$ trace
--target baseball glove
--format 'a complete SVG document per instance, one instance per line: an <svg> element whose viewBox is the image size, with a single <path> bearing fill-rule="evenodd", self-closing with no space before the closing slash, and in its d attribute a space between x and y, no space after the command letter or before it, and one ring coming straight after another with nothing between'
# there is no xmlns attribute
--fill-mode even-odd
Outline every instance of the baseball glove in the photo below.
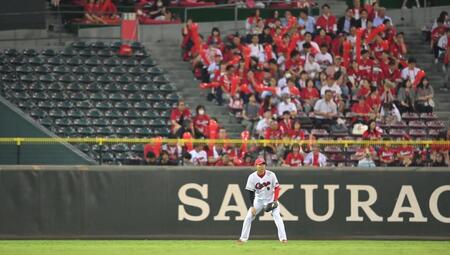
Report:
<svg viewBox="0 0 450 255"><path fill-rule="evenodd" d="M274 202L268 203L265 207L265 212L269 212L273 210L278 207L278 204L275 200Z"/></svg>

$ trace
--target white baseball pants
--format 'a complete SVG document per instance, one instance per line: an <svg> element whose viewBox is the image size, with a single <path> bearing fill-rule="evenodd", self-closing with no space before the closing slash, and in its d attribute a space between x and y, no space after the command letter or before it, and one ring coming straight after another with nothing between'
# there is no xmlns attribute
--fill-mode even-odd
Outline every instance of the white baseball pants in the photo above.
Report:
<svg viewBox="0 0 450 255"><path fill-rule="evenodd" d="M284 224L280 214L279 206L271 212L273 218L278 231L278 237L280 241L285 240L287 240ZM257 217L252 215L251 208L250 208L243 223L243 226L240 238L239 240L243 241L247 241L249 238L251 227L252 221ZM253 207L255 207L256 211L256 215L258 215L264 208L267 203L263 203L255 199Z"/></svg>

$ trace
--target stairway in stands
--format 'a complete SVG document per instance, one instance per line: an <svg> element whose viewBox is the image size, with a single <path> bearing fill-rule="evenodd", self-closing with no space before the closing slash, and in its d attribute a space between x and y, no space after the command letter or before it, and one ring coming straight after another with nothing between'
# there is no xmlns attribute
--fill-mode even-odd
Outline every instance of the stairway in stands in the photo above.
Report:
<svg viewBox="0 0 450 255"><path fill-rule="evenodd" d="M213 103L206 100L207 90L203 90L199 88L199 81L195 79L190 67L190 62L182 62L180 44L177 42L165 41L149 44L145 44L151 55L161 68L165 70L176 88L178 93L185 101L190 108L193 114L197 105L204 105L208 114L213 117L217 118L219 125L227 130L228 137L233 138L239 138L243 128L237 121L235 117L230 115L226 103L222 106L218 106Z"/></svg>
<svg viewBox="0 0 450 255"><path fill-rule="evenodd" d="M449 101L450 92L441 89L444 85L443 73L441 69L441 64L434 64L434 57L429 46L429 42L425 42L420 30L412 26L399 26L397 28L399 32L405 32L405 39L408 49L408 56L414 56L417 60L417 66L425 71L434 89L435 95L434 95L436 107L435 107L434 111L438 116L440 120L444 121L447 125L450 124L450 99Z"/></svg>

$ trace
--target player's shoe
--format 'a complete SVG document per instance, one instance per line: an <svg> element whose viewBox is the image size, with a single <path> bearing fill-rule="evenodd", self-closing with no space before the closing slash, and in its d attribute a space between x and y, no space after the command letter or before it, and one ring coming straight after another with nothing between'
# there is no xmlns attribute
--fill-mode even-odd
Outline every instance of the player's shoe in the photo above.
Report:
<svg viewBox="0 0 450 255"><path fill-rule="evenodd" d="M288 240L281 240L280 242L284 244L288 242Z"/></svg>
<svg viewBox="0 0 450 255"><path fill-rule="evenodd" d="M235 242L240 245L247 243L245 242L248 242L240 239L239 239Z"/></svg>

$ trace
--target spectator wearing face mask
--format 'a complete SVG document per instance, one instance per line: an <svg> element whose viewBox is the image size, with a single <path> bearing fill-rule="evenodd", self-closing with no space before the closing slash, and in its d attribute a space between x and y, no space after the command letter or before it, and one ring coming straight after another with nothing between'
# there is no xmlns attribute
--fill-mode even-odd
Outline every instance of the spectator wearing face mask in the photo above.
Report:
<svg viewBox="0 0 450 255"><path fill-rule="evenodd" d="M193 122L195 130L195 134L196 138L202 138L207 137L207 130L209 122L211 118L210 117L205 111L205 107L202 105L198 105L196 108L196 114L194 118L193 117Z"/></svg>
<svg viewBox="0 0 450 255"><path fill-rule="evenodd" d="M292 102L290 97L289 94L284 94L282 95L283 101L278 104L277 109L278 116L282 116L285 111L287 111L290 113L294 112L295 113L297 112L297 108L295 104Z"/></svg>

